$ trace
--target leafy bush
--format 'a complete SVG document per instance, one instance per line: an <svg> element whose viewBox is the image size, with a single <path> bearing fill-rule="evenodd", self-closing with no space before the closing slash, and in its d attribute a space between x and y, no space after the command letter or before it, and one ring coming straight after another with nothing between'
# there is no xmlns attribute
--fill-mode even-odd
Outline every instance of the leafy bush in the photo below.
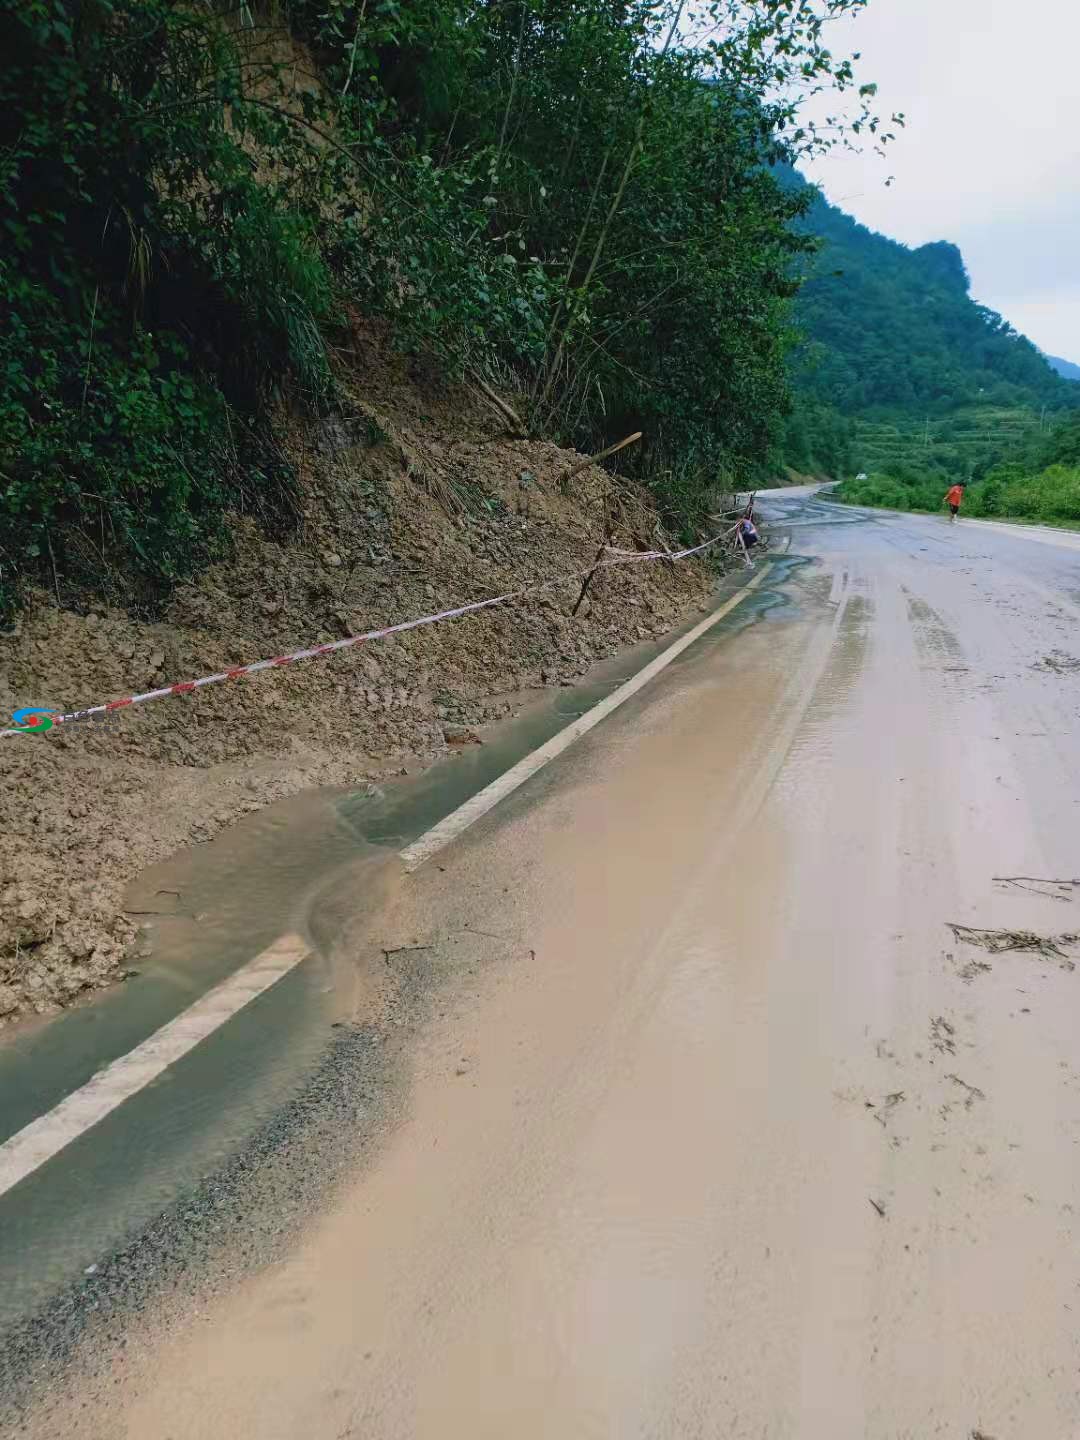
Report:
<svg viewBox="0 0 1080 1440"><path fill-rule="evenodd" d="M88 326L68 320L56 298L39 286L12 279L10 266L0 261L0 303L7 303L9 324L0 341L0 452L5 456L3 506L5 564L3 600L13 603L14 558L28 563L65 560L72 578L92 578L93 560L108 552L125 560L146 579L172 581L204 557L217 535L216 520L225 504L234 499L237 455L221 393L184 366L174 336L155 338L137 323L118 346L104 337L92 348ZM103 333L109 334L111 316L100 316Z"/></svg>
<svg viewBox="0 0 1080 1440"><path fill-rule="evenodd" d="M1080 465L1080 412L1074 412L1058 422L1045 437L1041 438L1036 448L1035 457L1039 463L1048 466L1059 463L1075 467Z"/></svg>
<svg viewBox="0 0 1080 1440"><path fill-rule="evenodd" d="M221 541L224 510L250 504L287 512L291 480L259 416L271 387L287 374L315 404L329 392L329 370L320 327L332 313L333 288L309 219L290 207L293 195L254 176L258 146L292 138L294 127L239 102L244 58L228 25L216 12L174 7L165 0L99 0L79 6L60 0L0 4L10 58L0 72L0 148L4 166L0 224L5 243L0 269L0 611L14 605L25 570L68 588L105 583L108 573L122 570L146 601L198 566ZM285 152L302 176L306 144Z"/></svg>
<svg viewBox="0 0 1080 1440"><path fill-rule="evenodd" d="M981 488L983 492L990 491L995 509L987 509L985 497L977 512L1052 523L1080 521L1080 468L1056 464L1036 474L1008 473L1021 467L1001 467L1001 472L993 472Z"/></svg>

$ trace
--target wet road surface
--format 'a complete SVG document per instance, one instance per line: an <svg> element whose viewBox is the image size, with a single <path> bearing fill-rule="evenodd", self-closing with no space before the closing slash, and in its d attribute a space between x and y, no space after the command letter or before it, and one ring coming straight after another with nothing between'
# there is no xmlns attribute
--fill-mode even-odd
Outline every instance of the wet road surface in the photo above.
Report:
<svg viewBox="0 0 1080 1440"><path fill-rule="evenodd" d="M72 1351L69 1383L46 1387L20 1421L28 1434L187 1440L205 1437L440 1437L767 1437L771 1440L923 1440L930 1435L1065 1440L1080 1428L1080 1259L1076 1244L1080 1127L1080 862L1080 557L1073 548L929 518L863 514L794 494L765 501L807 562L780 573L739 629L700 643L651 686L426 866L407 877L377 845L331 875L318 894L330 939L312 996L290 1012L306 1048L316 1032L302 1018L318 1004L355 1043L394 1058L360 1065L363 1102L322 1111L322 1144L310 1146L303 1114L279 1141L285 1168L327 1172L329 1190L287 1190L297 1223L236 1282L152 1288ZM224 1235L274 1229L286 1190L273 1185L222 1200ZM379 1119L375 1091L392 1080L400 1102Z"/></svg>

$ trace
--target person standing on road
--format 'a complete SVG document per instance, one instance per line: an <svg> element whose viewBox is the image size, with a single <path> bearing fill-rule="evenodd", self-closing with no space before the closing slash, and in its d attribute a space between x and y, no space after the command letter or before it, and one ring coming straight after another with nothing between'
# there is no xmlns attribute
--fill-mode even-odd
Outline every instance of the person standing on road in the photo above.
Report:
<svg viewBox="0 0 1080 1440"><path fill-rule="evenodd" d="M944 498L950 509L950 523L956 523L964 496L965 486L963 482L959 482L949 489Z"/></svg>

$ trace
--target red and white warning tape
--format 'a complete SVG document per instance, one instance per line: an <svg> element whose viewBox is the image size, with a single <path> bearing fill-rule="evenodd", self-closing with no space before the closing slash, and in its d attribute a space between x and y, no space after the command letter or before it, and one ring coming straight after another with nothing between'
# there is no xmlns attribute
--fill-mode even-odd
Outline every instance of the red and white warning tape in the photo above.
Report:
<svg viewBox="0 0 1080 1440"><path fill-rule="evenodd" d="M49 713L48 718L53 726L61 723L81 721L166 697L184 695L220 682L237 679L263 671L346 650L354 646L504 604L533 592L582 577L594 569L608 568L623 564L663 559L674 563L706 550L727 536L719 535L702 544L675 552L660 551L634 552L609 549L615 558L573 573L538 582L501 595L443 610L436 613L235 668L62 714ZM35 725L26 725L0 731L0 736L33 732Z"/></svg>

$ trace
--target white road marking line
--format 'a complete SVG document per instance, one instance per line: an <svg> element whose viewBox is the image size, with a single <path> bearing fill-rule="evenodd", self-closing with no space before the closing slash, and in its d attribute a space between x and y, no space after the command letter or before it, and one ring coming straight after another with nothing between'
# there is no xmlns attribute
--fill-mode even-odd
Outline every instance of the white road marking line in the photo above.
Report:
<svg viewBox="0 0 1080 1440"><path fill-rule="evenodd" d="M981 529L992 530L1015 537L1068 549L1080 549L1080 536L1077 532L1002 522L996 522L975 517L966 517L958 523L968 531L976 527Z"/></svg>
<svg viewBox="0 0 1080 1440"><path fill-rule="evenodd" d="M76 1091L0 1145L0 1197L135 1094L299 964L310 952L310 947L299 935L289 934L282 937L127 1054L112 1062Z"/></svg>
<svg viewBox="0 0 1080 1440"><path fill-rule="evenodd" d="M763 580L768 570L767 564L747 585L594 707L478 792L449 815L402 850L399 854L409 872L414 871L433 855L446 846L540 770L634 695L699 638L741 603Z"/></svg>
<svg viewBox="0 0 1080 1440"><path fill-rule="evenodd" d="M53 1108L0 1145L0 1197L146 1086L304 960L311 950L301 936L286 934L123 1057L114 1061ZM764 579L769 566L765 564L752 581L603 700L485 788L400 853L408 869L413 871L636 693L716 623L740 604Z"/></svg>

